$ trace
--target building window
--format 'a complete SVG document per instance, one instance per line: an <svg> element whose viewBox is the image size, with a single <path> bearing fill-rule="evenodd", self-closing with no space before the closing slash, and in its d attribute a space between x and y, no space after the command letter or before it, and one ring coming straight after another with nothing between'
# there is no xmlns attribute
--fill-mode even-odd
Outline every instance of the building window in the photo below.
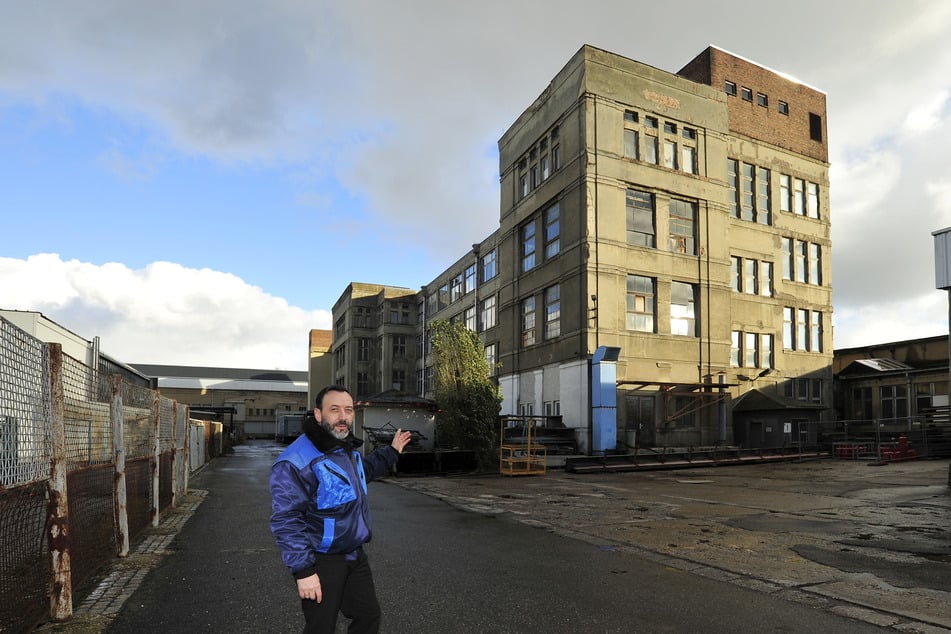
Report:
<svg viewBox="0 0 951 634"><path fill-rule="evenodd" d="M783 343L784 349L791 350L795 349L795 344L794 315L793 308L789 307L784 307L783 312Z"/></svg>
<svg viewBox="0 0 951 634"><path fill-rule="evenodd" d="M401 369L394 369L392 372L392 381L391 385L392 389L399 391L403 391L406 387L405 380L405 370Z"/></svg>
<svg viewBox="0 0 951 634"><path fill-rule="evenodd" d="M756 188L757 190L757 220L760 224L771 225L771 202L770 189L771 173L769 169L758 167L757 172Z"/></svg>
<svg viewBox="0 0 951 634"><path fill-rule="evenodd" d="M822 336L823 332L822 323L822 313L819 311L812 311L810 316L811 318L810 341L810 350L814 352L822 352Z"/></svg>
<svg viewBox="0 0 951 634"><path fill-rule="evenodd" d="M822 118L820 115L813 113L809 113L809 123L810 139L821 143L823 139L822 126Z"/></svg>
<svg viewBox="0 0 951 634"><path fill-rule="evenodd" d="M560 253L560 211L559 204L555 203L544 212L545 234L545 258L549 259Z"/></svg>
<svg viewBox="0 0 951 634"><path fill-rule="evenodd" d="M725 90L726 94L732 96L736 96L737 92L737 87L735 83L730 81L725 81Z"/></svg>
<svg viewBox="0 0 951 634"><path fill-rule="evenodd" d="M358 350L358 362L366 362L370 361L371 355L371 338L357 338Z"/></svg>
<svg viewBox="0 0 951 634"><path fill-rule="evenodd" d="M773 267L772 262L762 261L759 266L759 291L761 296L769 297L773 296Z"/></svg>
<svg viewBox="0 0 951 634"><path fill-rule="evenodd" d="M761 93L757 93L757 105L764 107L768 107L768 95Z"/></svg>
<svg viewBox="0 0 951 634"><path fill-rule="evenodd" d="M808 282L817 285L821 285L821 248L819 244L809 243L808 252L809 271Z"/></svg>
<svg viewBox="0 0 951 634"><path fill-rule="evenodd" d="M746 259L744 269L743 291L747 294L758 295L758 261L754 259Z"/></svg>
<svg viewBox="0 0 951 634"><path fill-rule="evenodd" d="M451 280L450 281L450 301L454 302L460 299L464 294L464 275L461 274Z"/></svg>
<svg viewBox="0 0 951 634"><path fill-rule="evenodd" d="M697 174L698 170L696 154L696 148L685 144L682 147L682 168L685 173Z"/></svg>
<svg viewBox="0 0 951 634"><path fill-rule="evenodd" d="M774 336L771 334L762 334L761 338L760 363L760 367L765 368L773 368L774 357L773 356L773 348Z"/></svg>
<svg viewBox="0 0 951 634"><path fill-rule="evenodd" d="M872 387L861 387L853 388L852 393L852 412L851 414L853 419L871 419L873 414L872 403Z"/></svg>
<svg viewBox="0 0 951 634"><path fill-rule="evenodd" d="M672 335L696 336L696 314L695 310L696 296L696 286L691 283L671 282L670 325Z"/></svg>
<svg viewBox="0 0 951 634"><path fill-rule="evenodd" d="M495 376L498 370L497 351L497 343L493 343L485 346L484 350L485 352L485 358L490 376Z"/></svg>
<svg viewBox="0 0 951 634"><path fill-rule="evenodd" d="M755 169L753 165L745 163L740 164L740 174L741 190L740 219L748 221L755 221L755 200L754 179Z"/></svg>
<svg viewBox="0 0 951 634"><path fill-rule="evenodd" d="M807 316L809 312L805 309L796 309L796 350L808 351L808 346L809 342L808 335L809 322Z"/></svg>
<svg viewBox="0 0 951 634"><path fill-rule="evenodd" d="M746 87L741 87L741 98L745 101L752 102L753 98L753 93L751 89Z"/></svg>
<svg viewBox="0 0 951 634"><path fill-rule="evenodd" d="M535 298L532 296L523 300L521 313L522 317L522 346L525 347L535 344Z"/></svg>
<svg viewBox="0 0 951 634"><path fill-rule="evenodd" d="M497 275L496 250L492 250L481 258L482 270L482 283L493 278Z"/></svg>
<svg viewBox="0 0 951 634"><path fill-rule="evenodd" d="M626 110L624 113L624 119L625 123L632 123L636 124L639 120L639 116L637 112Z"/></svg>
<svg viewBox="0 0 951 634"><path fill-rule="evenodd" d="M357 395L368 395L370 390L369 385L369 374L365 372L357 372Z"/></svg>
<svg viewBox="0 0 951 634"><path fill-rule="evenodd" d="M669 122L664 122L664 132L668 134L677 134L677 127L675 123Z"/></svg>
<svg viewBox="0 0 951 634"><path fill-rule="evenodd" d="M780 211L790 212L792 207L791 184L791 176L784 174L780 174Z"/></svg>
<svg viewBox="0 0 951 634"><path fill-rule="evenodd" d="M731 256L731 289L735 292L742 292L743 288L742 277L743 273L742 258L735 256Z"/></svg>
<svg viewBox="0 0 951 634"><path fill-rule="evenodd" d="M644 160L646 162L654 165L658 164L658 138L654 135L645 135Z"/></svg>
<svg viewBox="0 0 951 634"><path fill-rule="evenodd" d="M334 334L335 338L342 338L345 330L345 315L341 315L335 322L334 330Z"/></svg>
<svg viewBox="0 0 951 634"><path fill-rule="evenodd" d="M788 116L789 112L789 107L787 102L779 100L778 103L778 110L780 114Z"/></svg>
<svg viewBox="0 0 951 634"><path fill-rule="evenodd" d="M731 331L731 367L741 367L741 339L742 333L739 331Z"/></svg>
<svg viewBox="0 0 951 634"><path fill-rule="evenodd" d="M735 218L739 218L739 188L738 165L738 161L728 158L727 165L728 186L730 191L730 197L731 216Z"/></svg>
<svg viewBox="0 0 951 634"><path fill-rule="evenodd" d="M464 293L467 294L475 290L476 286L476 272L477 268L476 264L472 264L465 269L464 276Z"/></svg>
<svg viewBox="0 0 951 634"><path fill-rule="evenodd" d="M806 213L808 217L816 219L820 218L819 205L819 189L818 184L810 182L806 182Z"/></svg>
<svg viewBox="0 0 951 634"><path fill-rule="evenodd" d="M370 320L371 310L367 307L358 307L360 306L354 308L353 321L353 327L358 328L363 328L372 327Z"/></svg>
<svg viewBox="0 0 951 634"><path fill-rule="evenodd" d="M796 240L795 245L795 255L794 259L796 268L795 273L795 281L804 283L808 282L808 269L806 264L808 260L808 243Z"/></svg>
<svg viewBox="0 0 951 634"><path fill-rule="evenodd" d="M654 198L653 194L641 191L628 189L626 196L627 238L628 244L638 246L655 247Z"/></svg>
<svg viewBox="0 0 951 634"><path fill-rule="evenodd" d="M697 207L695 203L672 199L669 202L669 240L671 252L696 255L696 225Z"/></svg>
<svg viewBox="0 0 951 634"><path fill-rule="evenodd" d="M624 157L632 159L639 159L638 147L639 139L639 132L635 130L625 129L624 132Z"/></svg>
<svg viewBox="0 0 951 634"><path fill-rule="evenodd" d="M915 385L915 413L920 415L925 413L929 408L933 407L934 397L934 383L920 383Z"/></svg>
<svg viewBox="0 0 951 634"><path fill-rule="evenodd" d="M902 385L880 386L881 412L881 419L890 419L903 418L908 416L908 407L907 388Z"/></svg>
<svg viewBox="0 0 951 634"><path fill-rule="evenodd" d="M677 143L669 140L664 140L664 166L670 169L677 170Z"/></svg>
<svg viewBox="0 0 951 634"><path fill-rule="evenodd" d="M633 275L627 275L627 284L626 329L635 331L651 333L655 332L655 318L656 310L654 280L648 277Z"/></svg>
<svg viewBox="0 0 951 634"><path fill-rule="evenodd" d="M793 242L792 238L782 237L781 240L783 256L783 280L792 280L794 267L793 260Z"/></svg>
<svg viewBox="0 0 951 634"><path fill-rule="evenodd" d="M544 293L545 311L545 316L544 335L546 340L555 338L560 335L560 285L557 284L546 289Z"/></svg>
<svg viewBox="0 0 951 634"><path fill-rule="evenodd" d="M522 227L521 232L521 252L522 270L523 272L531 270L535 265L535 236L536 232L534 219Z"/></svg>
<svg viewBox="0 0 951 634"><path fill-rule="evenodd" d="M476 332L476 308L472 306L465 309L464 314L464 323L466 328L471 331Z"/></svg>
<svg viewBox="0 0 951 634"><path fill-rule="evenodd" d="M392 340L392 359L406 359L406 335L393 335Z"/></svg>
<svg viewBox="0 0 951 634"><path fill-rule="evenodd" d="M448 283L441 286L438 291L438 309L441 310L445 308L449 305L449 287Z"/></svg>
<svg viewBox="0 0 951 634"><path fill-rule="evenodd" d="M493 296L486 298L480 302L480 309L481 329L484 331L495 326L496 324L496 298L493 294Z"/></svg>
<svg viewBox="0 0 951 634"><path fill-rule="evenodd" d="M759 337L757 333L745 333L744 356L744 366L750 368L756 368L759 364Z"/></svg>
<svg viewBox="0 0 951 634"><path fill-rule="evenodd" d="M805 184L802 179L793 179L793 212L797 215L805 215L805 201L804 194Z"/></svg>

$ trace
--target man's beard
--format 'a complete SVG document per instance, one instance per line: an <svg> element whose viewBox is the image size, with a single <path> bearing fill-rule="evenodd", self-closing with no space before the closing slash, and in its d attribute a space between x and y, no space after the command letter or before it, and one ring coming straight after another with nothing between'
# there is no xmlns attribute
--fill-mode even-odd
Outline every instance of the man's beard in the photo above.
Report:
<svg viewBox="0 0 951 634"><path fill-rule="evenodd" d="M334 437L339 440L344 440L349 436L350 432L350 426L348 425L344 430L340 431L336 430L336 425L324 422L323 425L326 430Z"/></svg>

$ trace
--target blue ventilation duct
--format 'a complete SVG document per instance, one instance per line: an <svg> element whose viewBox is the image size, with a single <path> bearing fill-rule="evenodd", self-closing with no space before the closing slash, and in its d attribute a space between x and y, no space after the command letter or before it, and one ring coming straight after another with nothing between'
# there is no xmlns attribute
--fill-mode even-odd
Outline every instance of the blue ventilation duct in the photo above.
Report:
<svg viewBox="0 0 951 634"><path fill-rule="evenodd" d="M600 346L593 354L591 365L592 431L592 452L603 452L615 450L617 441L617 370L616 366L620 351L618 347Z"/></svg>

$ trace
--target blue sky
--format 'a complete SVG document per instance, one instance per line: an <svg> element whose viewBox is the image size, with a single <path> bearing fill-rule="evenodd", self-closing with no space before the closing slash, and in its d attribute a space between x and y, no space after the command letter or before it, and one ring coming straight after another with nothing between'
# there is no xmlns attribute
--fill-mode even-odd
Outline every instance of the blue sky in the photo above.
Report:
<svg viewBox="0 0 951 634"><path fill-rule="evenodd" d="M304 369L307 331L330 326L330 308L351 280L419 288L496 228L499 202L497 140L582 44L588 43L674 73L710 43L791 75L828 93L831 176L835 345L843 347L947 333L947 297L933 288L932 231L951 225L951 149L949 134L951 4L938 0L786 3L694 0L639 6L626 2L445 2L203 0L60 2L0 0L0 232L0 307L40 311L85 338L100 337L104 351L126 362Z"/></svg>

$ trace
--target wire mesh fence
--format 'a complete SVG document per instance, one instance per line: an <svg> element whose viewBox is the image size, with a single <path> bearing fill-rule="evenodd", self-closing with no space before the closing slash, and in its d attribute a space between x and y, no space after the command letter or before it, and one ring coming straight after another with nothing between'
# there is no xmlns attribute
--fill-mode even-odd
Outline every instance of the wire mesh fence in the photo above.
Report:
<svg viewBox="0 0 951 634"><path fill-rule="evenodd" d="M58 621L71 616L74 591L95 578L97 571L115 557L128 553L127 545L161 517L186 490L188 474L194 469L188 455L194 450L198 466L221 453L221 423L189 420L187 408L145 386L134 384L122 372L111 372L109 363L94 368L62 353L59 345L43 343L0 317L0 632L24 632L46 617Z"/></svg>

